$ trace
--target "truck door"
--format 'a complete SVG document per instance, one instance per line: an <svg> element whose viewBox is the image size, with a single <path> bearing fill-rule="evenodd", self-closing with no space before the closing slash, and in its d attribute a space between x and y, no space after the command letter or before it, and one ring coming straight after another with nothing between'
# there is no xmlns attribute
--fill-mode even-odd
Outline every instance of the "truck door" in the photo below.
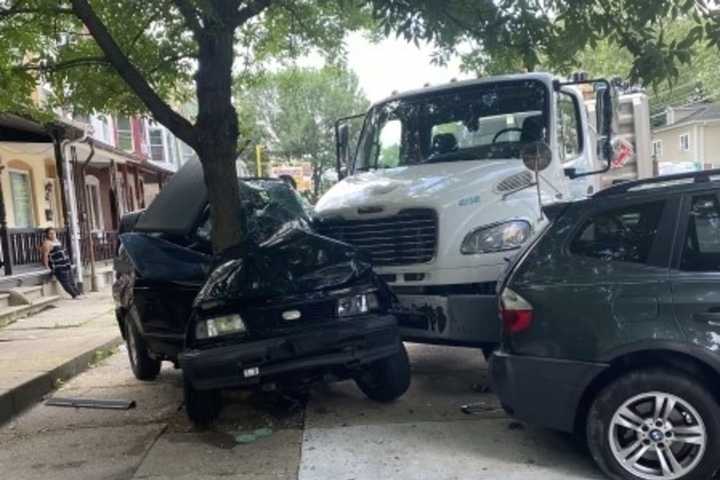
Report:
<svg viewBox="0 0 720 480"><path fill-rule="evenodd" d="M720 202L717 193L710 192L689 195L685 198L676 245L672 275L672 284L675 314L685 334L692 343L713 350L720 348Z"/></svg>

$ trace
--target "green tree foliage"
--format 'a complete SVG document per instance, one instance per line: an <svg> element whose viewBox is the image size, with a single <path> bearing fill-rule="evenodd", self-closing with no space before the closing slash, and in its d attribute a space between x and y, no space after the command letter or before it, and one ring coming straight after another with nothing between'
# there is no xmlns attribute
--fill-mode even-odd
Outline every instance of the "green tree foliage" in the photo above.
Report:
<svg viewBox="0 0 720 480"><path fill-rule="evenodd" d="M38 107L30 99L38 84L52 87L53 95L45 110L61 104L83 112L102 111L151 115L197 152L203 165L215 225L213 243L218 251L242 242L241 217L237 204L238 185L234 179L235 163L239 148L248 141L240 136L249 129L240 127L238 113L232 102L233 81L238 78L247 84L259 75L267 65L317 49L330 58L342 57L345 32L369 25L369 10L362 2L348 1L236 0L0 0L0 109L20 113L37 113ZM194 99L198 108L196 118L185 118L172 106Z"/></svg>
<svg viewBox="0 0 720 480"><path fill-rule="evenodd" d="M318 197L321 192L321 180L324 172L334 167L336 159L334 125L336 119L366 111L369 106L369 102L359 87L357 76L341 66L328 65L320 69L292 67L268 74L253 87L241 89L238 97L241 110L253 116L249 123L256 126L255 137L265 145L274 155L289 160L301 160L310 161L313 167L314 198Z"/></svg>
<svg viewBox="0 0 720 480"><path fill-rule="evenodd" d="M442 62L459 50L468 69L487 74L528 70L532 71L542 65L565 69L574 65L578 54L587 48L594 49L604 40L618 49L623 48L633 57L628 77L653 85L675 78L680 74L680 65L690 63L693 45L705 41L716 49L720 47L720 18L717 1L713 0L451 0L440 2L429 0L374 0L375 12L385 33L396 32L408 39L428 41L438 46L437 61ZM668 35L668 30L680 19L689 19L691 26L681 35Z"/></svg>
<svg viewBox="0 0 720 480"><path fill-rule="evenodd" d="M251 83L269 63L300 55L315 47L333 59L342 57L345 32L369 26L369 18L374 19L377 35L398 35L412 41L428 41L436 45L438 63L459 52L468 66L484 73L535 68L546 59L549 65L572 65L577 54L587 47L594 48L602 41L627 49L633 59L630 76L652 85L680 75L680 65L690 63L693 44L706 41L715 48L720 47L720 17L714 0L226 0L0 0L0 108L17 112L34 108L27 100L39 81L55 88L52 104L72 104L76 109L148 113L197 151L203 165L212 214L215 219L214 248L219 251L243 240L236 200L238 187L233 175L238 149L248 141L241 135L250 130L239 123L245 116L232 103L233 85ZM199 109L196 118L184 118L172 105L193 97ZM691 19L692 27L677 39L666 34L669 25L681 18Z"/></svg>

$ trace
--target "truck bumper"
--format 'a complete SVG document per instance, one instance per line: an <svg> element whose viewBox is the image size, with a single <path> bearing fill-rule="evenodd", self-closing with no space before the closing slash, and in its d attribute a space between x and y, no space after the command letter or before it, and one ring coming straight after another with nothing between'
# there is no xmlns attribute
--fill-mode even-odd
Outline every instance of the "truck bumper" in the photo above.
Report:
<svg viewBox="0 0 720 480"><path fill-rule="evenodd" d="M316 328L297 334L212 348L188 349L178 357L186 379L198 390L241 387L282 380L300 382L323 371L345 373L362 367L373 361L390 356L398 352L400 347L396 319L389 315L367 315L340 323L335 327Z"/></svg>
<svg viewBox="0 0 720 480"><path fill-rule="evenodd" d="M593 379L609 366L602 364L515 355L509 354L501 350L495 352L490 359L489 369L493 392L498 396L504 409L511 415L529 423L548 428L569 432L574 430L576 416L582 395Z"/></svg>
<svg viewBox="0 0 720 480"><path fill-rule="evenodd" d="M501 337L501 323L498 317L497 299L496 295L397 295L404 312L397 315L402 339L424 343L434 343L454 345L481 346L488 346L500 343Z"/></svg>

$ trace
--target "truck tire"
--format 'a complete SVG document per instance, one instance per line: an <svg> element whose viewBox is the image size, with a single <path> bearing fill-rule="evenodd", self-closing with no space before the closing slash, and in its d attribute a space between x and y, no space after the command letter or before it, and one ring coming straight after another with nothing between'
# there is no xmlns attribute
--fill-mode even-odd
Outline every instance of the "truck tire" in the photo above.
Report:
<svg viewBox="0 0 720 480"><path fill-rule="evenodd" d="M188 380L184 380L184 400L186 412L190 420L195 424L199 426L205 426L210 424L219 417L222 407L222 394L220 390L196 390Z"/></svg>
<svg viewBox="0 0 720 480"><path fill-rule="evenodd" d="M136 309L131 308L126 316L125 322L126 334L125 336L128 354L132 371L136 378L143 381L150 381L155 379L159 374L161 367L161 361L150 356L146 343L137 329L133 316Z"/></svg>
<svg viewBox="0 0 720 480"><path fill-rule="evenodd" d="M369 398L375 401L382 402L390 402L395 400L404 394L409 389L411 375L408 354L403 344L401 342L399 351L393 355L376 361L369 365L366 370L355 379L358 388Z"/></svg>
<svg viewBox="0 0 720 480"><path fill-rule="evenodd" d="M630 373L620 378L600 392L591 406L586 425L586 436L589 449L595 461L610 478L617 480L641 480L647 478L682 480L710 479L720 468L720 416L717 401L710 392L709 386L690 375L672 370L647 369Z"/></svg>

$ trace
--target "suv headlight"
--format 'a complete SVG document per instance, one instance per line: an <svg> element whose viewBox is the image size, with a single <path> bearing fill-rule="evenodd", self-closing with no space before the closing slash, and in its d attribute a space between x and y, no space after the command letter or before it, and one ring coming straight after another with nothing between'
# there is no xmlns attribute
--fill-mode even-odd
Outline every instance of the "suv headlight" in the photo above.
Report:
<svg viewBox="0 0 720 480"><path fill-rule="evenodd" d="M379 309L379 302L375 293L365 293L362 294L339 298L337 304L337 313L338 317L345 317L364 314Z"/></svg>
<svg viewBox="0 0 720 480"><path fill-rule="evenodd" d="M244 322L239 314L229 314L199 321L196 325L195 335L197 339L203 339L216 337L231 334L243 333L247 330Z"/></svg>
<svg viewBox="0 0 720 480"><path fill-rule="evenodd" d="M496 252L511 250L518 248L530 237L532 229L529 223L523 220L517 220L491 226L481 227L469 233L464 239L460 249L462 254L478 254Z"/></svg>

